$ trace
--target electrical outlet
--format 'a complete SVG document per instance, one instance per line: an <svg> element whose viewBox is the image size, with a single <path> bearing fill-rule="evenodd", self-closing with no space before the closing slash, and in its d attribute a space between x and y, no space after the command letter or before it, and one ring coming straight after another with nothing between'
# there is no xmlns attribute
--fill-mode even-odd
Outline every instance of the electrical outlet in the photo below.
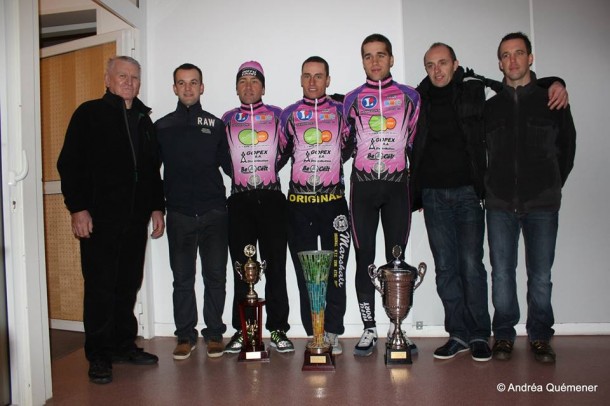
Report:
<svg viewBox="0 0 610 406"><path fill-rule="evenodd" d="M423 321L417 321L416 324L416 330L422 330L423 328Z"/></svg>

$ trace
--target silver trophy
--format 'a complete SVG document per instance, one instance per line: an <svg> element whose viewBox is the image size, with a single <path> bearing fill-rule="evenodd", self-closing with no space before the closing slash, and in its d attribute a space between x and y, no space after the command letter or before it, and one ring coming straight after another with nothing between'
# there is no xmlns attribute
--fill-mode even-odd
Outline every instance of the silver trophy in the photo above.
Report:
<svg viewBox="0 0 610 406"><path fill-rule="evenodd" d="M402 255L402 249L398 245L393 248L392 253L395 259L387 264L378 268L373 265L368 266L368 273L376 289L381 293L383 306L387 315L394 326L394 329L386 345L385 364L412 364L411 353L407 342L401 328L401 324L408 314L412 306L414 291L423 281L427 268L425 263L420 263L417 269L398 258ZM420 280L416 283L419 276Z"/></svg>

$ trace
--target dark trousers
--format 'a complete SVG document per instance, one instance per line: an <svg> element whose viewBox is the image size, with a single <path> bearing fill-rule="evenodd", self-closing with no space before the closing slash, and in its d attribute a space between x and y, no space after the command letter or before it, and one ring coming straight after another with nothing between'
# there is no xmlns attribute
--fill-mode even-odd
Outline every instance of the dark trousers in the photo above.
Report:
<svg viewBox="0 0 610 406"><path fill-rule="evenodd" d="M297 255L299 251L318 250L318 237L320 237L321 250L333 250L334 256L327 285L326 302L324 324L325 331L337 334L344 334L344 317L346 309L346 268L350 247L350 232L349 215L346 200L342 199L323 203L288 203L289 231L289 246L296 274L300 297L300 305L301 319L307 335L313 335L310 304L307 287L302 267Z"/></svg>
<svg viewBox="0 0 610 406"><path fill-rule="evenodd" d="M226 331L226 327L222 320L226 293L226 271L228 238L227 233L227 209L212 209L200 216L188 216L170 210L167 215L167 232L169 248L170 262L174 278L173 287L173 296L174 316L176 327L175 335L181 340L188 340L192 343L196 342L198 334L196 328L198 317L195 287L197 252L200 256L204 288L203 315L206 328L202 329L201 334L206 340L213 337L220 337Z"/></svg>
<svg viewBox="0 0 610 406"><path fill-rule="evenodd" d="M110 361L113 352L127 351L136 347L135 342L138 330L137 320L134 314L134 309L137 293L141 286L147 236L147 223L125 225L96 223L94 219L94 229L90 238L80 240L82 270L84 281L84 311L83 316L85 332L85 355L89 361L100 359Z"/></svg>
<svg viewBox="0 0 610 406"><path fill-rule="evenodd" d="M368 267L375 261L376 236L380 216L383 229L385 242L385 257L388 262L394 259L391 249L398 244L402 250L401 259L404 259L404 254L410 230L411 214L408 183L404 182L374 181L351 182L351 183L351 200L350 198L352 230L356 256L356 277L355 284L361 317L365 328L376 327L375 316L375 289L368 273Z"/></svg>
<svg viewBox="0 0 610 406"><path fill-rule="evenodd" d="M483 249L485 226L484 211L472 185L462 187L438 189L423 189L422 195L425 221L431 250L434 255L437 291L445 309L445 328L451 338L457 338L465 342L480 341L487 341L491 333L491 325L488 307L487 273L483 264Z"/></svg>
<svg viewBox="0 0 610 406"><path fill-rule="evenodd" d="M267 319L265 325L268 331L280 330L288 331L290 327L288 323L289 306L286 283L286 246L287 242L286 227L286 199L281 191L259 190L255 190L233 194L228 200L229 222L229 242L230 252L233 264L237 261L243 265L247 260L244 251L244 247L249 244L256 246L258 240L260 252L256 256L267 263L263 276L265 283L265 294ZM241 330L238 304L245 299L248 291L248 284L244 282L234 270L234 293L232 319L232 325L237 330ZM260 292L255 288L261 298Z"/></svg>

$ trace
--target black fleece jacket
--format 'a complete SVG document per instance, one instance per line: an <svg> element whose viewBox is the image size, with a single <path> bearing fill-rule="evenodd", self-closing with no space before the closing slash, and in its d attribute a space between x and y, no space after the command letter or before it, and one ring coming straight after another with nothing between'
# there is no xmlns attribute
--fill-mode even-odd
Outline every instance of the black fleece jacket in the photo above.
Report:
<svg viewBox="0 0 610 406"><path fill-rule="evenodd" d="M559 210L561 201L561 190L573 166L575 153L576 133L569 107L562 110L550 110L547 105L548 101L548 92L537 85L536 76L532 71L532 81L526 86L514 88L506 86L496 95L487 102L485 108L485 128L488 153L488 168L485 179L487 209L506 210L521 213L536 211L552 211Z"/></svg>
<svg viewBox="0 0 610 406"><path fill-rule="evenodd" d="M163 185L160 175L160 161L158 153L158 146L152 122L149 116L150 109L135 97L131 109L127 110L123 99L107 91L102 98L85 102L78 107L71 118L57 165L66 206L71 213L88 210L94 223L148 222L152 211L157 210L164 211Z"/></svg>

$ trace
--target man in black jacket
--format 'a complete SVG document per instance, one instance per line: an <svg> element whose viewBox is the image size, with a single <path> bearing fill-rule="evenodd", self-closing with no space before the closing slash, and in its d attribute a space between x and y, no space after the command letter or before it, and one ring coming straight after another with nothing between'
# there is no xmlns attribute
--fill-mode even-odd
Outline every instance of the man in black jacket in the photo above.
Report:
<svg viewBox="0 0 610 406"><path fill-rule="evenodd" d="M223 121L201 108L200 98L204 90L201 70L193 64L183 64L174 70L174 92L179 98L176 110L155 122L164 168L164 182L167 210L168 239L170 262L174 279L173 303L176 328L177 345L173 353L174 359L180 360L188 358L196 345L198 334L196 328L198 316L194 284L196 275L197 251L200 255L204 285L203 317L206 326L201 333L207 345L208 357L219 357L223 355L222 335L227 330L222 318L225 303L226 267L228 252L228 219L225 188L219 166L228 174L232 173L229 152Z"/></svg>
<svg viewBox="0 0 610 406"><path fill-rule="evenodd" d="M524 33L510 33L503 38L498 49L499 68L504 72L503 89L485 104L485 130L488 154L488 170L485 177L488 236L492 269L492 299L495 311L492 324L495 340L493 351L494 358L506 360L510 358L516 333L514 328L520 318L516 289L516 273L519 236L523 232L528 282L527 296L528 312L526 328L531 348L537 361L544 363L554 363L556 356L550 344L553 333L554 316L551 301L551 269L553 265L562 188L573 166L576 134L569 107L562 110L549 110L547 93L538 87L535 74L529 70L533 60L530 41Z"/></svg>
<svg viewBox="0 0 610 406"><path fill-rule="evenodd" d="M487 273L483 264L484 212L482 205L483 193L483 177L486 164L483 115L485 99L485 86L501 87L500 83L486 79L460 67L453 49L444 43L434 43L424 55L424 64L428 75L417 88L423 100L413 152L411 177L415 210L423 208L430 246L435 260L437 290L445 311L445 327L450 336L446 344L435 350L434 357L438 359L449 359L461 352L470 350L474 361L488 361L492 356L487 342L491 331L488 307ZM568 102L564 86L555 86L549 92L552 100L551 107L562 107ZM546 81L547 87L556 79L550 77Z"/></svg>
<svg viewBox="0 0 610 406"><path fill-rule="evenodd" d="M138 328L133 311L137 293L142 283L148 222L152 219L153 228L152 237L157 238L164 234L164 202L157 143L152 123L148 115L150 110L136 97L139 91L141 70L138 62L131 57L119 56L109 60L105 76L106 93L103 98L82 103L73 114L57 164L66 205L71 214L73 234L80 239L82 272L84 279L84 300L85 354L90 363L89 378L93 383L104 384L112 381L112 361L144 365L158 363L157 357L144 351L135 344Z"/></svg>

